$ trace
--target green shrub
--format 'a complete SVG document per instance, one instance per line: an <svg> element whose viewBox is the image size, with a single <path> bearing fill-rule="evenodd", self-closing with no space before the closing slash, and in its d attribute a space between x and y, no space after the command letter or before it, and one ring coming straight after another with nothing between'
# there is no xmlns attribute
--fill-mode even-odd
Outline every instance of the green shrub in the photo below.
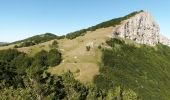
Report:
<svg viewBox="0 0 170 100"><path fill-rule="evenodd" d="M98 49L101 49L102 48L100 44L98 47Z"/></svg>
<svg viewBox="0 0 170 100"><path fill-rule="evenodd" d="M52 48L58 48L58 42L56 40L52 42Z"/></svg>
<svg viewBox="0 0 170 100"><path fill-rule="evenodd" d="M53 49L49 51L48 56L48 65L52 66L56 66L59 65L62 60L61 54L57 49Z"/></svg>

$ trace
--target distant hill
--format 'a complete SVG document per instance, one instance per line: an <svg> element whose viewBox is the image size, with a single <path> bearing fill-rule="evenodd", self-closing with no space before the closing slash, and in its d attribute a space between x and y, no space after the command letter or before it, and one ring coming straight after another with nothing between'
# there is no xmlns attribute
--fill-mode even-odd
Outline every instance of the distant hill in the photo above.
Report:
<svg viewBox="0 0 170 100"><path fill-rule="evenodd" d="M41 43L56 39L60 39L66 37L64 36L58 36L54 34L50 33L46 33L44 34L38 35L27 38L23 40L17 41L9 44L20 44L16 47L26 47L35 45Z"/></svg>
<svg viewBox="0 0 170 100"><path fill-rule="evenodd" d="M7 44L4 42L0 42L0 44Z"/></svg>
<svg viewBox="0 0 170 100"><path fill-rule="evenodd" d="M0 42L0 46L7 44L7 42Z"/></svg>
<svg viewBox="0 0 170 100"><path fill-rule="evenodd" d="M13 43L27 42L31 42L29 41L36 43L36 44L48 41L54 39L58 39L63 37L59 36L58 36L54 34L50 33L44 33L46 34L37 35L27 38L26 39L14 42Z"/></svg>

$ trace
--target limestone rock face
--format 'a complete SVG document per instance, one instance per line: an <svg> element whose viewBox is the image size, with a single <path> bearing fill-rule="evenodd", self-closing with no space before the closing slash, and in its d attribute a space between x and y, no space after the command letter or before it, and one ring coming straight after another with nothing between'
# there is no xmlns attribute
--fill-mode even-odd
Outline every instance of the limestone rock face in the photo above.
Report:
<svg viewBox="0 0 170 100"><path fill-rule="evenodd" d="M160 39L159 42L165 45L170 46L170 40L164 36L162 35L160 35Z"/></svg>
<svg viewBox="0 0 170 100"><path fill-rule="evenodd" d="M142 12L129 19L123 22L122 23L116 30L116 31L113 32L113 37L129 38L130 39L138 43L151 45L152 46L156 45L159 41L160 35L159 37L160 31L159 27L156 23L153 18L149 13L145 12Z"/></svg>

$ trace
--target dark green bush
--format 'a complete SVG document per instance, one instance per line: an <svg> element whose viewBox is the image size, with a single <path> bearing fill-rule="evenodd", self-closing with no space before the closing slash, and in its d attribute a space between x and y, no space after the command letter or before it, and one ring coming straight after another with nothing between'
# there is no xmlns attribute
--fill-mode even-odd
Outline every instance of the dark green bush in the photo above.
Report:
<svg viewBox="0 0 170 100"><path fill-rule="evenodd" d="M48 65L53 66L57 66L59 63L60 65L60 63L62 60L61 54L57 49L53 49L49 51L48 56Z"/></svg>

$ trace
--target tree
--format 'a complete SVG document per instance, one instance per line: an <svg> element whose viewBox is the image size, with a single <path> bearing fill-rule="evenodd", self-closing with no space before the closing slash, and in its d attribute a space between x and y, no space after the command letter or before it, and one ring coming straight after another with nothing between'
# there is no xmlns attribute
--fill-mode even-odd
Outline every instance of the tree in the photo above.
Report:
<svg viewBox="0 0 170 100"><path fill-rule="evenodd" d="M122 94L123 96L123 100L137 100L138 98L137 94L132 90L130 89L126 90L124 90Z"/></svg>
<svg viewBox="0 0 170 100"><path fill-rule="evenodd" d="M35 55L34 59L33 66L38 66L45 67L45 69L48 65L47 58L48 52L44 50L41 51Z"/></svg>
<svg viewBox="0 0 170 100"><path fill-rule="evenodd" d="M61 54L57 49L53 49L49 51L48 56L48 65L53 66L57 66L59 63L60 65L60 63L62 59Z"/></svg>
<svg viewBox="0 0 170 100"><path fill-rule="evenodd" d="M58 43L55 39L55 41L53 41L52 46L52 48L58 48Z"/></svg>

